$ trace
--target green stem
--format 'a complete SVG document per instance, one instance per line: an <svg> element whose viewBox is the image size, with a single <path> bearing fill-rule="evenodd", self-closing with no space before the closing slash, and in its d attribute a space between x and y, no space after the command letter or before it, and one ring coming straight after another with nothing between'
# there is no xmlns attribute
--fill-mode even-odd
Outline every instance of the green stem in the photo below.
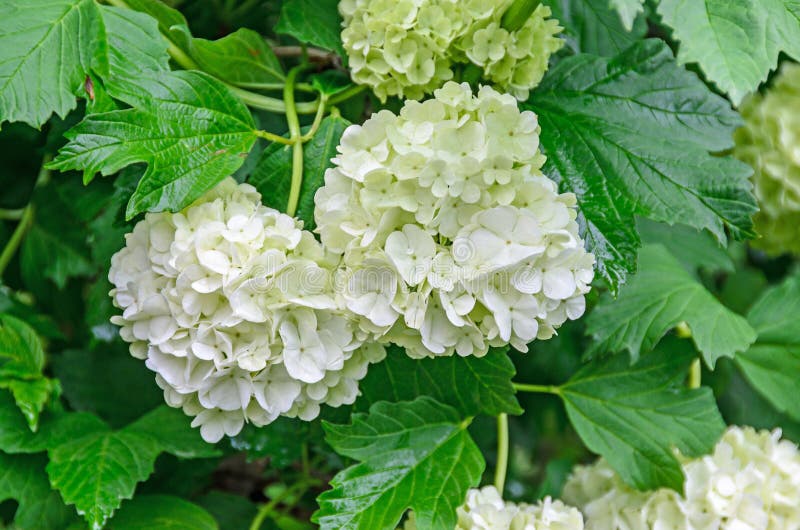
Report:
<svg viewBox="0 0 800 530"><path fill-rule="evenodd" d="M693 361L691 365L689 370L688 383L688 387L691 389L699 388L701 385L702 372L700 360L699 358Z"/></svg>
<svg viewBox="0 0 800 530"><path fill-rule="evenodd" d="M309 456L309 450L307 442L303 442L301 446L301 464L303 473L305 477L311 477L311 468Z"/></svg>
<svg viewBox="0 0 800 530"><path fill-rule="evenodd" d="M181 67L187 70L200 70L200 68L194 60L179 47L170 39L164 36L168 46L168 53Z"/></svg>
<svg viewBox="0 0 800 530"><path fill-rule="evenodd" d="M286 116L290 137L293 143L292 174L289 197L286 210L287 214L293 217L296 212L301 189L303 174L303 151L302 136L294 96L294 84L298 74L309 67L311 65L305 64L301 64L291 69L287 76L286 83L283 94L286 107Z"/></svg>
<svg viewBox="0 0 800 530"><path fill-rule="evenodd" d="M223 82L228 88L248 106L276 113L287 113L287 104L279 99L266 96ZM182 68L190 70L200 70L199 65L179 47L166 35L161 33L168 45L168 53ZM332 105L346 100L364 91L367 87L363 85L356 85L336 94L329 99L328 104ZM312 114L318 112L320 97L313 101L298 103L294 105L296 114ZM124 0L105 0L108 4L118 7L131 9ZM305 83L295 83L295 89L306 92L314 92L313 87ZM257 87L252 88L278 89L287 87L276 84L277 86Z"/></svg>
<svg viewBox="0 0 800 530"><path fill-rule="evenodd" d="M254 130L254 134L257 136L265 139L272 142L275 142L287 145L291 145L295 142L291 139L262 130Z"/></svg>
<svg viewBox="0 0 800 530"><path fill-rule="evenodd" d="M0 209L0 220L20 220L25 210L23 207L19 209Z"/></svg>
<svg viewBox="0 0 800 530"><path fill-rule="evenodd" d="M25 235L32 224L34 216L34 206L30 204L24 208L21 218L11 237L0 254L0 277L2 275L18 249Z"/></svg>
<svg viewBox="0 0 800 530"><path fill-rule="evenodd" d="M342 91L331 96L328 102L327 101L328 105L334 105L341 102L351 98L365 91L367 87L364 85L354 85Z"/></svg>
<svg viewBox="0 0 800 530"><path fill-rule="evenodd" d="M521 384L523 383L512 383L514 389L518 392L545 393L557 395L560 395L561 391L560 387L553 385Z"/></svg>
<svg viewBox="0 0 800 530"><path fill-rule="evenodd" d="M508 416L504 412L497 416L497 438L498 436L497 460L494 483L496 488L502 497L506 478L508 464L509 446L509 437Z"/></svg>
<svg viewBox="0 0 800 530"><path fill-rule="evenodd" d="M540 3L540 0L515 0L509 7L503 15L501 19L501 27L510 32L520 29L528 20Z"/></svg>
<svg viewBox="0 0 800 530"><path fill-rule="evenodd" d="M285 499L294 494L299 497L303 495L310 487L318 482L310 479L308 480L303 480L288 488L273 498L267 503L260 507L250 526L250 530L259 530L267 516Z"/></svg>
<svg viewBox="0 0 800 530"><path fill-rule="evenodd" d="M278 91L282 91L286 83L238 83L237 86L246 90L252 89L257 90ZM318 92L308 83L296 83L295 86L296 91L299 91L309 93L314 93Z"/></svg>
<svg viewBox="0 0 800 530"><path fill-rule="evenodd" d="M318 108L312 124L309 130L306 134L301 137L301 141L304 143L312 139L318 130L325 112L326 107L327 103L327 95L321 93L319 100Z"/></svg>
<svg viewBox="0 0 800 530"><path fill-rule="evenodd" d="M33 224L34 216L34 207L31 201L21 211L18 223L13 233L0 254L0 278L2 276L13 257L16 253L27 232ZM34 189L48 182L50 177L50 172L46 166L52 159L52 155L46 154L42 160L41 168L38 174Z"/></svg>

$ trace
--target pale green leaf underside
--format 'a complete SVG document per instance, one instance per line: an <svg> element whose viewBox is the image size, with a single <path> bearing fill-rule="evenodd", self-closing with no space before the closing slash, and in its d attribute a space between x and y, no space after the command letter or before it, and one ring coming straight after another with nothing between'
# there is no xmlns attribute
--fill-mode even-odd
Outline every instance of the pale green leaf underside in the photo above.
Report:
<svg viewBox="0 0 800 530"><path fill-rule="evenodd" d="M756 0L742 1L720 0L661 0L657 7L665 23L673 28L675 38L680 42L679 59L684 62L698 63L708 78L729 94L734 103L738 104L745 95L757 89L758 85L767 78L768 72L776 67L780 51L800 60L800 4L795 0Z"/></svg>
<svg viewBox="0 0 800 530"><path fill-rule="evenodd" d="M50 167L62 170L83 170L85 179L90 180L96 172L108 175L136 162L147 163L148 167L127 207L127 216L132 217L145 211L179 210L188 205L239 167L255 141L254 126L250 112L224 85L207 74L183 71L159 73L142 79L136 91L117 96L136 107L88 116L66 134L70 141L60 152Z"/></svg>
<svg viewBox="0 0 800 530"><path fill-rule="evenodd" d="M122 87L138 83L141 76L149 73L169 71L169 56L167 52L167 43L160 34L157 21L149 15L128 9L109 6L100 6L101 12L106 30L108 42L109 75L106 79L107 88L112 92L122 90Z"/></svg>
<svg viewBox="0 0 800 530"><path fill-rule="evenodd" d="M629 30L633 27L634 21L638 14L642 13L644 9L644 0L609 0L610 6L616 9L625 27Z"/></svg>
<svg viewBox="0 0 800 530"><path fill-rule="evenodd" d="M328 442L341 454L355 458L361 462L337 474L331 482L332 488L318 497L320 508L312 518L324 529L359 529L394 528L408 507L414 510L418 527L436 530L451 530L456 524L456 508L461 505L468 489L477 485L485 465L480 451L470 437L456 410L425 396L411 402L390 403L382 402L372 406L369 414L355 414L352 425L325 425Z"/></svg>
<svg viewBox="0 0 800 530"><path fill-rule="evenodd" d="M724 271L732 274L736 268L731 255L706 231L699 231L683 224L677 224L670 226L640 218L637 222L637 228L640 233L644 244L661 244L676 258L682 263L687 270L694 274L700 269L711 272Z"/></svg>
<svg viewBox="0 0 800 530"><path fill-rule="evenodd" d="M643 16L634 17L632 26L627 28L623 25L618 12L611 7L598 0L546 0L546 4L552 8L553 16L565 28L561 35L568 47L576 53L587 53L603 56L613 56L623 51L639 40L643 39L647 31L647 23Z"/></svg>
<svg viewBox="0 0 800 530"><path fill-rule="evenodd" d="M91 72L103 79L109 91L115 92L136 83L144 73L169 70L166 43L158 31L158 24L151 16L131 10L99 5L91 0L64 0L50 1L34 0L0 4L0 18L16 30L0 34L0 121L23 121L38 127L54 112L62 116L75 107L76 94L93 99L102 89L84 90L84 83Z"/></svg>
<svg viewBox="0 0 800 530"><path fill-rule="evenodd" d="M738 352L746 350L756 339L756 333L745 318L730 311L688 273L678 261L661 245L645 245L639 253L639 271L622 290L618 298L605 297L587 319L587 332L595 338L591 353L629 351L633 360L638 360L640 353L652 350L666 332L681 322L686 322L691 330L693 340L708 366L713 367L719 357L732 357Z"/></svg>
<svg viewBox="0 0 800 530"><path fill-rule="evenodd" d="M694 353L677 341L660 346L658 351L647 355L632 367L626 357L618 356L602 361L597 361L578 372L560 390L573 426L589 449L605 457L626 482L640 489L671 488L682 492L683 475L681 466L672 451L675 446L686 456L698 456L710 451L725 427L709 388L689 390L681 386Z"/></svg>
<svg viewBox="0 0 800 530"><path fill-rule="evenodd" d="M96 64L96 57L105 54L105 37L101 18L94 0L6 0L0 3L0 17L4 28L0 32L0 125L6 121L22 121L39 128L54 112L63 117L76 106L76 95L91 67L103 68L103 62Z"/></svg>
<svg viewBox="0 0 800 530"><path fill-rule="evenodd" d="M764 293L749 312L748 319L759 335L756 344L747 351L736 356L737 363L751 384L779 410L787 413L800 422L800 401L797 396L798 384L798 374L800 374L800 329L797 325L800 321L800 277L795 276Z"/></svg>

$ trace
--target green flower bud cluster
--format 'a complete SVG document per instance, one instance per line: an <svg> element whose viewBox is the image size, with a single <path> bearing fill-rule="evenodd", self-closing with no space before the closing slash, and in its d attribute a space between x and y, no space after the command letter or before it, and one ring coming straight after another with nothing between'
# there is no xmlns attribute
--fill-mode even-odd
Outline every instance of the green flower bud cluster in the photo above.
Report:
<svg viewBox="0 0 800 530"><path fill-rule="evenodd" d="M754 218L756 231L762 236L753 242L753 246L773 255L789 252L800 255L800 114L792 109L800 108L800 64L786 64L772 86L764 95L756 94L747 99L740 108L746 124L735 133L735 156L754 168L753 183L760 210Z"/></svg>
<svg viewBox="0 0 800 530"><path fill-rule="evenodd" d="M502 18L514 0L342 0L338 7L344 19L343 44L348 55L352 78L357 83L370 86L381 100L393 95L408 99L420 99L454 77L454 66L459 63L471 63L482 69L484 78L501 91L509 92L519 99L526 99L530 90L538 84L547 68L550 55L562 47L563 41L556 36L562 29L556 20L549 20L550 8L541 4L518 29L508 30L503 27Z"/></svg>

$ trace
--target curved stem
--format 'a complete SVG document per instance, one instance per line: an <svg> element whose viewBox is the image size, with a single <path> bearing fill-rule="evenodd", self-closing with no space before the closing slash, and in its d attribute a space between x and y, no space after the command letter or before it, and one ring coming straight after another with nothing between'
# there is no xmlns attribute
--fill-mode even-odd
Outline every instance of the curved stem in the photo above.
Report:
<svg viewBox="0 0 800 530"><path fill-rule="evenodd" d="M302 137L299 120L294 98L294 86L297 75L311 65L305 64L301 64L291 69L287 77L286 83L283 94L286 107L286 115L290 136L293 143L293 154L292 174L289 197L286 210L287 214L293 217L296 212L301 189L303 174L303 150Z"/></svg>
<svg viewBox="0 0 800 530"><path fill-rule="evenodd" d="M33 224L34 216L34 207L32 202L30 202L22 209L17 226L0 254L0 278L18 249L27 232ZM40 186L47 183L50 177L50 171L46 166L52 159L52 155L46 153L42 160L41 167L34 185L34 190Z"/></svg>
<svg viewBox="0 0 800 530"><path fill-rule="evenodd" d="M520 29L527 21L541 2L538 0L515 0L508 8L501 18L501 27L510 32Z"/></svg>
<svg viewBox="0 0 800 530"><path fill-rule="evenodd" d="M309 479L298 482L277 495L268 502L260 507L250 526L250 530L259 530L267 516L285 499L294 494L300 496L318 481L314 479Z"/></svg>
<svg viewBox="0 0 800 530"><path fill-rule="evenodd" d="M366 85L354 85L342 91L331 96L328 102L329 105L334 105L341 102L351 98L363 92L367 89Z"/></svg>
<svg viewBox="0 0 800 530"><path fill-rule="evenodd" d="M523 384L523 383L512 383L514 390L518 392L545 393L557 395L560 395L561 391L560 387L552 385Z"/></svg>
<svg viewBox="0 0 800 530"><path fill-rule="evenodd" d="M700 360L701 359L697 358L692 363L689 370L688 383L688 387L691 389L699 388L701 386L702 372Z"/></svg>
<svg viewBox="0 0 800 530"><path fill-rule="evenodd" d="M508 416L504 412L497 416L497 434L498 440L497 459L494 482L495 487L502 497L506 478L508 464L509 446L509 439Z"/></svg>
<svg viewBox="0 0 800 530"><path fill-rule="evenodd" d="M19 247L25 235L32 224L34 216L34 208L32 204L28 204L24 209L18 224L7 243L0 254L0 275L1 277Z"/></svg>
<svg viewBox="0 0 800 530"><path fill-rule="evenodd" d="M301 141L304 143L308 141L313 138L320 126L322 119L324 115L327 103L327 95L321 94L319 101L317 112L314 119L312 124L306 134L301 137Z"/></svg>
<svg viewBox="0 0 800 530"><path fill-rule="evenodd" d="M291 139L262 130L255 130L254 133L257 136L265 139L272 142L275 142L287 145L291 145L294 143Z"/></svg>
<svg viewBox="0 0 800 530"><path fill-rule="evenodd" d="M274 83L239 83L235 85L242 89L249 90L251 89L255 90L282 91L285 85L284 83L272 82ZM309 93L314 93L318 92L308 83L296 83L295 86L296 91L299 91Z"/></svg>
<svg viewBox="0 0 800 530"><path fill-rule="evenodd" d="M19 209L0 209L0 220L20 220L25 210L23 207Z"/></svg>

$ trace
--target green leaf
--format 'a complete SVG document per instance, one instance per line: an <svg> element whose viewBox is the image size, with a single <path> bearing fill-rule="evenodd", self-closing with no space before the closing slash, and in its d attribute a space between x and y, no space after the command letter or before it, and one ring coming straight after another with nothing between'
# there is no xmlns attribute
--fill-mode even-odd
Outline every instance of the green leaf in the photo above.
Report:
<svg viewBox="0 0 800 530"><path fill-rule="evenodd" d="M547 160L544 171L560 184L561 189L577 194L584 234L590 250L596 255L598 271L615 291L633 269L639 240L634 221L637 215L668 223L684 222L698 229L708 229L719 241L726 242L726 228L736 240L753 235L751 216L756 208L747 177L751 171L747 166L729 157L710 156L708 152L724 150L732 145L732 132L741 121L727 101L714 94L694 75L678 67L663 40L645 40L612 59L583 55L567 58L554 67L524 107L536 111L541 125L541 145Z"/></svg>
<svg viewBox="0 0 800 530"><path fill-rule="evenodd" d="M52 490L44 472L46 461L45 455L17 455L11 456L0 452L0 502L9 499L16 499L19 504L13 522L12 528L20 530L63 530L75 519L72 511L64 505L58 493Z"/></svg>
<svg viewBox="0 0 800 530"><path fill-rule="evenodd" d="M34 329L38 335L50 339L62 339L64 338L52 316L39 312L39 310L31 305L32 301L23 293L15 292L4 286L0 285L0 313L8 314L16 317L24 321Z"/></svg>
<svg viewBox="0 0 800 530"><path fill-rule="evenodd" d="M765 292L748 313L748 320L758 333L757 342L747 351L736 356L736 362L749 382L778 410L786 413L796 420L800 421L800 402L797 398L797 377L800 372L800 335L797 325L800 320L800 277L794 276L789 278L779 285Z"/></svg>
<svg viewBox="0 0 800 530"><path fill-rule="evenodd" d="M344 71L328 69L316 75L311 78L311 83L314 89L323 94L331 96L353 86L349 76Z"/></svg>
<svg viewBox="0 0 800 530"><path fill-rule="evenodd" d="M732 274L735 269L735 265L729 253L706 231L702 232L682 224L670 226L645 219L637 219L637 228L641 235L644 244L661 244L676 258L680 261L689 272L695 273L699 268L710 272L724 271Z"/></svg>
<svg viewBox="0 0 800 530"><path fill-rule="evenodd" d="M639 40L643 39L647 31L647 25L644 17L639 16L635 17L631 28L626 29L623 25L617 12L608 6L595 0L548 0L544 2L552 8L553 16L565 28L562 36L566 42L568 47L576 53L587 53L604 56L613 56L623 51Z"/></svg>
<svg viewBox="0 0 800 530"><path fill-rule="evenodd" d="M60 184L54 183L39 189L34 197L35 211L34 223L23 241L20 253L20 263L22 275L26 285L35 292L43 292L53 288L53 284L44 280L50 279L59 290L63 290L70 278L87 276L96 271L90 260L86 241L85 226L71 214L69 204L58 195L57 190Z"/></svg>
<svg viewBox="0 0 800 530"><path fill-rule="evenodd" d="M143 362L130 356L126 348L118 343L104 345L94 350L67 350L52 357L53 372L60 381L63 388L63 395L73 409L93 412L115 427L123 426L163 403L163 394L155 383L153 373L145 367ZM109 385L107 381L125 381L125 385Z"/></svg>
<svg viewBox="0 0 800 530"><path fill-rule="evenodd" d="M707 453L712 449L725 427L710 388L690 389L680 387L695 355L684 341L676 339L661 346L658 351L644 356L640 362L631 367L623 356L616 356L604 361L596 361L577 372L559 391L571 422L588 448L604 457L628 484L644 490L668 487L681 492L684 477L680 463L673 453L673 448L679 449L684 456L695 457Z"/></svg>
<svg viewBox="0 0 800 530"><path fill-rule="evenodd" d="M0 450L9 453L32 453L41 452L87 433L94 432L103 426L103 422L95 416L85 413L44 412L41 417L38 430L35 434L30 430L22 413L16 405L10 393L0 390Z"/></svg>
<svg viewBox="0 0 800 530"><path fill-rule="evenodd" d="M635 18L644 11L644 0L609 0L609 4L612 8L616 9L625 27L629 30L633 27Z"/></svg>
<svg viewBox="0 0 800 530"><path fill-rule="evenodd" d="M158 22L159 31L165 35L169 35L172 27L178 25L186 25L187 21L181 12L169 6L160 0L125 0L126 5L132 9L147 14L153 18Z"/></svg>
<svg viewBox="0 0 800 530"><path fill-rule="evenodd" d="M738 352L746 350L756 339L756 333L743 317L732 312L724 306L686 271L678 261L661 245L645 245L639 253L639 271L622 290L618 299L614 300L609 296L604 297L587 319L587 331L595 340L590 350L592 354L628 350L634 362L638 360L641 352L652 350L666 332L681 322L686 322L692 332L692 339L709 367L713 368L718 357L732 357Z"/></svg>
<svg viewBox="0 0 800 530"><path fill-rule="evenodd" d="M278 59L263 37L254 31L242 28L216 41L192 37L190 30L185 24L172 27L171 33L180 45L203 71L232 84L249 88L262 88L266 85L273 85L283 83L285 77Z"/></svg>
<svg viewBox="0 0 800 530"><path fill-rule="evenodd" d="M108 525L108 530L218 530L218 525L212 516L201 507L177 497L162 495L143 495L124 503Z"/></svg>
<svg viewBox="0 0 800 530"><path fill-rule="evenodd" d="M161 405L125 428L127 432L138 433L148 435L157 440L163 450L181 458L205 458L219 456L223 453L214 446L204 441L201 437L198 430L190 426L191 418L185 415L182 410L169 407L165 405Z"/></svg>
<svg viewBox="0 0 800 530"><path fill-rule="evenodd" d="M26 379L40 377L44 368L45 356L41 342L33 329L23 321L9 315L0 315L0 378L13 378Z"/></svg>
<svg viewBox="0 0 800 530"><path fill-rule="evenodd" d="M221 530L241 530L249 527L258 510L256 505L243 496L237 495L216 490L212 490L195 501L212 514L219 524Z"/></svg>
<svg viewBox="0 0 800 530"><path fill-rule="evenodd" d="M331 160L336 154L336 149L343 132L351 124L337 113L324 118L312 139L304 145L303 156L303 178L296 216L303 221L306 229L313 230L315 226L314 217L314 196L317 190L324 182L325 171L332 166ZM291 181L292 161L292 146L277 143L272 143L264 150L258 163L248 180L262 195L262 199L265 204L280 211L286 211ZM310 128L304 127L303 134Z"/></svg>
<svg viewBox="0 0 800 530"><path fill-rule="evenodd" d="M0 381L0 388L6 388L11 391L17 405L24 416L30 429L34 431L38 428L39 417L45 406L53 394L57 394L58 382L44 377L39 377L31 380L4 380Z"/></svg>
<svg viewBox="0 0 800 530"><path fill-rule="evenodd" d="M123 430L112 433L107 426L90 433L59 445L48 451L50 459L46 469L52 485L59 490L66 504L74 504L79 514L85 518L93 530L100 530L118 507L123 499L131 499L137 483L143 481L153 472L155 459L160 451L157 441L149 436Z"/></svg>
<svg viewBox="0 0 800 530"><path fill-rule="evenodd" d="M370 405L382 400L400 401L413 399L421 395L429 396L458 410L464 418L482 414L494 416L502 413L521 414L523 410L516 399L511 380L516 371L507 354L508 348L493 348L483 357L462 357L456 356L425 359L410 359L400 347L393 346L388 349L386 360L371 367L366 377L360 384L361 397L356 406L365 409Z"/></svg>
<svg viewBox="0 0 800 530"><path fill-rule="evenodd" d="M164 73L141 79L137 93L118 95L135 108L88 116L66 134L70 141L50 165L55 170L83 170L85 182L91 180L97 171L107 176L135 162L147 163L148 167L129 203L126 214L129 218L146 211L180 210L192 202L238 168L255 141L254 126L250 112L220 81L200 72L181 71Z"/></svg>
<svg viewBox="0 0 800 530"><path fill-rule="evenodd" d="M137 84L142 75L169 70L169 56L167 52L167 43L160 34L157 21L149 15L129 9L107 6L99 6L107 34L108 48L109 75L105 78L106 84L112 93L121 91L133 84Z"/></svg>
<svg viewBox="0 0 800 530"><path fill-rule="evenodd" d="M276 33L289 35L301 42L336 52L341 56L345 56L340 37L341 31L342 19L338 11L339 0L287 0L282 4L281 15L275 29Z"/></svg>
<svg viewBox="0 0 800 530"><path fill-rule="evenodd" d="M4 30L0 35L0 125L6 121L23 121L35 127L41 126L54 112L63 117L76 106L76 95L92 67L104 71L105 38L102 20L94 0L6 0L0 4L0 20L4 21Z"/></svg>
<svg viewBox="0 0 800 530"><path fill-rule="evenodd" d="M10 390L18 407L23 414L31 430L36 431L40 414L53 391L57 389L57 383L43 376L45 357L41 342L35 331L23 321L9 315L0 314L0 388L5 388Z"/></svg>
<svg viewBox="0 0 800 530"><path fill-rule="evenodd" d="M747 93L754 91L762 81L766 80L769 71L776 67L779 55L782 51L796 59L800 59L800 4L795 0L753 0L746 2L732 2L728 0L705 0L701 2L688 2L681 0L660 0L658 10L664 22L673 28L674 36L680 43L678 58L683 62L697 63L709 79L730 96L737 105Z"/></svg>
<svg viewBox="0 0 800 530"><path fill-rule="evenodd" d="M270 468L277 469L285 469L302 458L302 450L301 445L296 443L297 440L308 440L311 432L310 423L294 418L289 418L281 416L268 425L261 427L256 427L251 424L245 425L242 431L234 437L228 438L233 449L237 451L246 451L248 460L268 457Z"/></svg>
<svg viewBox="0 0 800 530"><path fill-rule="evenodd" d="M462 504L468 489L477 486L485 465L482 455L470 437L457 411L428 397L421 397L411 402L377 403L371 407L369 414L355 414L351 425L324 424L328 443L340 454L361 461L336 475L331 482L333 488L318 496L320 508L311 519L323 529L361 529L394 528L408 507L414 509L418 527L439 530L452 529L456 523L456 508Z"/></svg>

